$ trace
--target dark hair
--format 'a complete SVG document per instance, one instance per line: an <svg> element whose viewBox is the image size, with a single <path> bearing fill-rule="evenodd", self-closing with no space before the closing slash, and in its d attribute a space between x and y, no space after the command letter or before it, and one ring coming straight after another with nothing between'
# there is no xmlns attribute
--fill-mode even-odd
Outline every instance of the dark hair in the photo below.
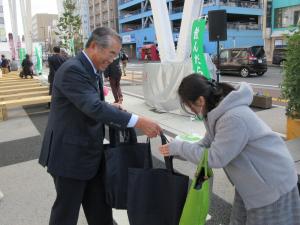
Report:
<svg viewBox="0 0 300 225"><path fill-rule="evenodd" d="M209 80L203 76L197 73L193 73L184 78L181 83L178 90L181 105L184 110L187 111L185 105L188 103L192 103L196 101L202 95L206 101L206 112L210 111L216 107L222 99L232 91L235 90L234 87L229 84L225 83L217 83L213 80Z"/></svg>
<svg viewBox="0 0 300 225"><path fill-rule="evenodd" d="M25 56L26 59L29 59L30 57L29 53L28 55L27 53Z"/></svg>
<svg viewBox="0 0 300 225"><path fill-rule="evenodd" d="M53 49L54 53L60 53L60 47L58 46L54 46Z"/></svg>
<svg viewBox="0 0 300 225"><path fill-rule="evenodd" d="M122 40L118 33L112 29L107 27L99 27L101 28L96 28L92 33L87 42L85 47L87 48L91 45L92 41L94 41L100 46L104 48L106 48L110 47L111 43L111 37L113 37L120 41L121 44Z"/></svg>

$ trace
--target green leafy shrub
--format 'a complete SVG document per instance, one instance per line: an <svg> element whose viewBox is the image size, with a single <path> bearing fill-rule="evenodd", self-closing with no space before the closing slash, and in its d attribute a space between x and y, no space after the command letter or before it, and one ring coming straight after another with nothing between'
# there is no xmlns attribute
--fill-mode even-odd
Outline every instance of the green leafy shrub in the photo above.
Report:
<svg viewBox="0 0 300 225"><path fill-rule="evenodd" d="M300 32L297 31L292 35L288 37L287 36L288 42L286 54L286 60L284 63L283 69L284 73L283 82L281 86L283 98L284 98L288 101L286 109L286 115L292 118L300 119Z"/></svg>

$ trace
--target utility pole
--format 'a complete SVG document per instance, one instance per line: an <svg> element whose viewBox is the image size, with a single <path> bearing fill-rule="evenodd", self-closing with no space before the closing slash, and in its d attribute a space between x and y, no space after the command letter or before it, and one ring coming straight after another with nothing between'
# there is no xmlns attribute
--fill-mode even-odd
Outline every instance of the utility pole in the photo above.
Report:
<svg viewBox="0 0 300 225"><path fill-rule="evenodd" d="M21 13L25 39L26 49L28 54L31 55L32 55L32 21L31 4L31 0L26 0L26 3L25 0L20 0Z"/></svg>
<svg viewBox="0 0 300 225"><path fill-rule="evenodd" d="M9 3L9 7L11 23L12 30L13 36L14 49L13 50L12 55L15 56L15 59L18 59L17 47L18 37L18 32L17 19L16 4L16 0L9 0L8 3Z"/></svg>

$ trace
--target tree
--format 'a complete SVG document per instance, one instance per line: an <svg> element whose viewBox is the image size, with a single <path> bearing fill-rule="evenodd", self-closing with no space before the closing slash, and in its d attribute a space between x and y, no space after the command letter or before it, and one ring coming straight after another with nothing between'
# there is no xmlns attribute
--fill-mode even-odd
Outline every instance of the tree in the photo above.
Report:
<svg viewBox="0 0 300 225"><path fill-rule="evenodd" d="M64 13L59 17L57 26L58 30L54 33L59 36L60 40L60 45L70 51L72 55L76 54L79 50L81 50L83 46L82 35L80 34L81 28L81 19L79 15L75 15L76 4L75 4L73 0L64 0L63 5L64 9Z"/></svg>

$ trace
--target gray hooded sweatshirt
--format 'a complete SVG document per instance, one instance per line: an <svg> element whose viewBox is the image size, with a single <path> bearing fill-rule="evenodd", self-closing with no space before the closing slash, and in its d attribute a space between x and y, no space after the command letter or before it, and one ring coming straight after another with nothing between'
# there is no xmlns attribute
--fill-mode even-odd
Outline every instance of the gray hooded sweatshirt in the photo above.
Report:
<svg viewBox="0 0 300 225"><path fill-rule="evenodd" d="M216 108L209 112L204 122L206 129L205 137L199 142L193 144L176 140L169 145L170 155L177 155L198 165L204 149L209 147L209 154L208 163L210 168L223 168L229 179L243 199L246 209L259 208L271 204L290 191L297 185L297 175L293 160L283 140L264 123L249 107L253 99L253 92L250 86L243 82L238 88L227 95L219 104Z"/></svg>

